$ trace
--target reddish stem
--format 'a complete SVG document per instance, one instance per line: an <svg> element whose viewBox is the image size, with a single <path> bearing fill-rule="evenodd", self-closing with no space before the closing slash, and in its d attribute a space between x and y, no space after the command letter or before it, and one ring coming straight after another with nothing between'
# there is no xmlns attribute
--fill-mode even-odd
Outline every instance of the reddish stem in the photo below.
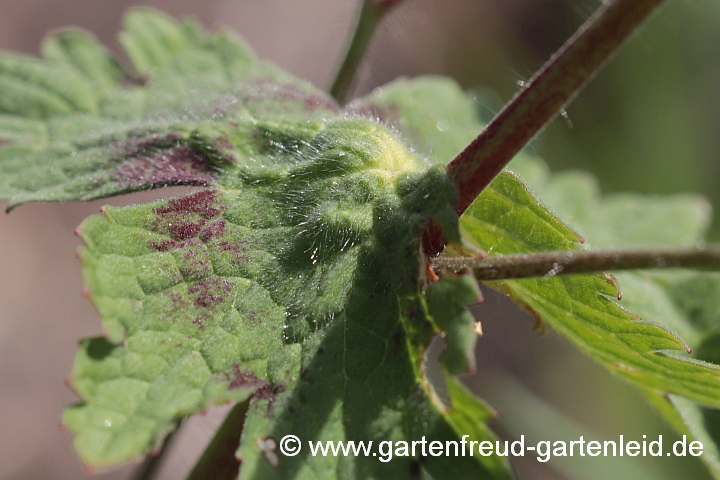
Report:
<svg viewBox="0 0 720 480"><path fill-rule="evenodd" d="M558 114L664 0L615 0L606 2L565 44L503 109L480 135L448 165L447 171L457 189L459 199L455 210L460 215L491 182L520 150Z"/></svg>

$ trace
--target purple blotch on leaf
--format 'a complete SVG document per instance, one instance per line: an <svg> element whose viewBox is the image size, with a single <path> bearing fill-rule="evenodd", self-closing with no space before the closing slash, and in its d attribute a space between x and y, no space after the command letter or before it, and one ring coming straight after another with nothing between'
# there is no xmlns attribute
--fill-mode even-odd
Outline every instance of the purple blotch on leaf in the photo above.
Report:
<svg viewBox="0 0 720 480"><path fill-rule="evenodd" d="M209 278L197 282L189 287L188 292L194 299L194 305L199 308L212 308L222 303L228 296L234 284L227 280L219 278Z"/></svg>
<svg viewBox="0 0 720 480"><path fill-rule="evenodd" d="M175 240L184 240L198 235L209 220L220 215L222 211L216 201L216 192L212 190L206 190L187 196L170 200L166 206L154 209L157 217L154 226L156 230L160 230L162 225L165 225L170 236ZM172 246L167 245L166 250Z"/></svg>
<svg viewBox="0 0 720 480"><path fill-rule="evenodd" d="M168 135L144 140L140 142L132 141L121 144L120 148L126 152L114 161L122 163L115 170L114 179L120 186L131 187L150 187L176 185L209 186L213 184L212 167L205 157L184 144L176 135Z"/></svg>

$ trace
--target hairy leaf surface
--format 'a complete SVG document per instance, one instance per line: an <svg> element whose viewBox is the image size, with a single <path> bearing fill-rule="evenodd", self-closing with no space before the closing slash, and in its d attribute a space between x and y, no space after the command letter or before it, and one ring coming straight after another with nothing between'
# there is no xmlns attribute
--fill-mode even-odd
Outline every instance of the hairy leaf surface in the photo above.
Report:
<svg viewBox="0 0 720 480"><path fill-rule="evenodd" d="M447 363L455 370L472 368L472 321L450 326L441 305L428 305L423 292L452 303L455 318L469 319L463 307L476 298L451 280L429 287L420 236L431 220L442 226L449 239L458 241L457 220L452 212L454 193L442 168L432 167L392 130L361 110L342 111L327 95L255 59L242 42L225 32L208 35L191 21L177 22L152 11L140 10L128 15L121 40L134 70L128 73L86 34L75 30L51 38L43 48L45 60L0 56L0 80L15 89L1 99L0 195L13 207L29 201L85 200L167 185L205 186L194 193L145 205L107 208L86 220L78 231L87 246L80 250L89 295L102 316L107 337L83 341L70 380L83 402L65 412L64 423L76 434L75 447L84 461L98 469L143 456L184 418L213 404L252 398L240 448L243 478L409 478L422 469L459 478L509 478L506 462L495 457L436 457L416 448L385 463L374 456L309 456L307 441L373 440L376 451L381 441L454 441L469 431L477 442L495 437L484 424L488 409L449 377L456 398L452 408L431 400L423 373L424 351L434 335L444 329L455 352ZM271 440L298 434L305 448L298 457L283 457Z"/></svg>

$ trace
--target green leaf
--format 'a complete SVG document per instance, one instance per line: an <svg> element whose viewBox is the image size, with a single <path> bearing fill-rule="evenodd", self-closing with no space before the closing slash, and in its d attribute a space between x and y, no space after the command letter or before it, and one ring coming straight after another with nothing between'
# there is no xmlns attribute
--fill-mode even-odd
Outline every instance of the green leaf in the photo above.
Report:
<svg viewBox="0 0 720 480"><path fill-rule="evenodd" d="M670 395L663 401L675 408L676 428L679 432L702 442L704 449L701 458L715 478L720 478L720 452L718 445L720 438L720 410L716 409L705 408L681 397ZM696 352L699 358L706 361L716 363L720 362L720 331L716 329L705 333L703 340ZM687 310L689 315L693 314L703 316L709 311L705 308L698 310L692 308ZM702 279L707 282L703 286L714 286L717 280L717 276L713 275L714 282L707 278ZM707 289L701 289L697 292L687 292L688 296L698 298L698 293L702 294ZM690 301L690 305L697 305L696 301ZM689 283L695 285L698 283L691 280ZM696 275L700 277L705 275Z"/></svg>
<svg viewBox="0 0 720 480"><path fill-rule="evenodd" d="M601 198L595 180L585 174L573 172L550 176L543 172L535 177L535 185L549 204L565 218L571 218L595 245L607 247L624 246L692 246L701 244L710 222L710 210L704 198L687 195L676 195L669 197L654 197L620 194ZM676 272L633 272L616 275L626 296L622 304L643 317L660 323L696 347L694 356L700 360L718 364L720 360L716 331L720 310L717 294L720 290L720 274L686 271ZM651 402L679 433L704 442L705 452L701 458L715 478L720 478L720 457L717 446L719 422L717 410L703 407L678 395L665 395L656 391L645 391ZM515 163L515 168L521 171L529 166L525 163Z"/></svg>
<svg viewBox="0 0 720 480"><path fill-rule="evenodd" d="M492 286L501 289L528 308L538 317L567 337L585 353L618 375L638 385L662 392L668 392L687 397L707 405L720 406L720 375L717 369L693 364L689 361L682 362L659 352L665 350L684 350L684 344L659 326L639 320L615 303L615 287L600 275L584 276L577 275L498 282L493 282ZM568 230L559 222L541 221L534 212L537 202L520 182L509 181L510 177L499 177L478 199L461 219L461 228L467 239L475 246L486 250L492 255L541 251L576 249L577 245L568 241Z"/></svg>
<svg viewBox="0 0 720 480"><path fill-rule="evenodd" d="M357 111L342 112L325 94L255 59L243 43L226 32L207 34L191 21L177 22L149 9L130 12L120 39L135 71L126 72L84 32L72 31L51 38L43 49L45 60L0 56L0 87L7 83L13 95L0 97L0 195L11 207L32 201L84 200L168 185L192 185L206 188L180 197L125 208L105 207L77 229L86 246L79 250L89 297L101 314L107 337L83 341L70 380L83 402L66 411L63 422L76 434L74 445L84 462L99 469L141 457L175 427L178 421L213 404L251 399L239 451L243 478L386 478L410 478L420 469L421 451L411 450L385 463L372 456L310 456L307 447L298 457L282 457L266 440L296 434L304 441L367 441L380 442L456 441L466 432L479 442L495 438L484 424L489 410L450 378L452 408L433 401L424 374L424 354L433 337L446 329L452 368L470 365L471 324L465 306L475 301L474 286L447 280L428 292L452 306L452 318L464 320L462 329L425 298L427 264L421 248L421 234L432 220L443 227L447 238L459 240L452 187L442 168L430 166L389 128ZM449 472L458 478L510 478L507 462L496 457L432 457L422 463L429 472Z"/></svg>
<svg viewBox="0 0 720 480"><path fill-rule="evenodd" d="M475 320L466 307L481 301L482 297L475 280L471 275L464 275L458 278L448 277L428 288L426 295L429 310L434 321L439 330L446 332L446 348L442 354L442 360L448 371L453 374L474 373L475 369L475 348L477 336L474 330Z"/></svg>
<svg viewBox="0 0 720 480"><path fill-rule="evenodd" d="M538 161L522 160L511 163L511 168L521 171L530 170L533 187L561 217L567 219L590 239L591 246L610 247L694 246L702 243L710 222L711 212L706 200L693 195L680 195L657 197L622 194L600 197L596 181L589 175L577 171L549 176L544 168L538 168ZM713 273L685 272L626 272L616 275L624 295L623 306L677 333L691 345L699 345L695 352L698 359L717 363L719 358L703 330L710 329L720 313L715 294L718 290L718 275ZM720 478L720 463L717 446L717 410L703 407L681 396L688 393L664 394L662 390L645 389L648 399L679 433L702 441L706 448L702 459L714 477ZM716 368L697 361L700 366Z"/></svg>
<svg viewBox="0 0 720 480"><path fill-rule="evenodd" d="M673 408L663 396L667 391L688 397L707 405L720 406L720 385L717 368L708 364L682 362L666 357L666 349L683 350L685 344L663 329L638 319L615 302L616 289L605 277L595 275L496 282L489 285L507 293L535 316L565 335L586 353L619 375L644 388L651 400L682 433L687 431ZM595 180L587 174L574 172L550 176L543 163L524 151L509 166L523 176L543 201L587 238L586 244L596 247L689 246L700 244L711 217L707 202L695 196L647 197L632 195L616 195L600 198ZM461 219L461 229L465 240L493 255L582 248L577 235L537 200L520 179L504 171L477 200ZM401 80L379 90L362 102L369 109L393 124L427 151L442 151L446 159L459 152L482 126L472 113L478 101L443 79L425 79L414 82ZM704 326L717 321L720 311L714 301L717 274L653 273L640 272L618 275L624 296L622 304L650 321L659 323L696 345L700 343ZM437 126L453 125L453 134L446 134ZM471 125L468 131L458 125Z"/></svg>
<svg viewBox="0 0 720 480"><path fill-rule="evenodd" d="M668 246L687 247L701 244L710 222L710 209L705 199L688 195L657 197L622 194L601 197L596 181L589 175L577 172L569 172L550 176L538 161L525 158L513 162L510 168L522 172L526 171L534 189L561 217L568 220L586 236L590 247L637 247ZM716 300L719 282L717 274L692 272L624 272L617 275L624 297L622 304L625 308L678 334L687 342L696 346L695 358L717 363L720 357L712 353L718 351L703 331L716 322L720 311ZM718 407L717 393L712 399L692 394L690 385L673 390L671 381L663 386L643 389L651 403L680 434L702 441L705 448L702 460L715 478L720 478L720 457L717 446L719 420L717 410L703 407L697 403ZM705 364L696 361L698 368L716 369L715 365ZM707 386L716 383L716 376L702 381ZM630 378L635 384L647 385L646 381ZM676 373L668 367L668 374Z"/></svg>
<svg viewBox="0 0 720 480"><path fill-rule="evenodd" d="M607 248L619 247L626 248L656 247L660 246L689 247L701 244L710 222L711 212L706 200L698 196L680 195L657 197L626 194L615 194L601 198L596 181L590 175L579 172L567 172L550 176L543 165L538 160L526 157L513 161L510 167L522 175L526 171L530 171L532 188L560 217L572 223L586 238L586 248L598 247ZM679 295L669 295L669 287L690 276L701 275L694 272L624 272L616 274L623 293L623 306L643 318L659 323L679 336L690 345L697 345L700 340L700 332L695 322L689 318L677 301ZM706 307L712 303L709 296L697 301Z"/></svg>
<svg viewBox="0 0 720 480"><path fill-rule="evenodd" d="M141 206L121 208L106 207L103 215L89 218L80 229L87 248L81 251L91 298L100 311L111 339L123 340L119 345L96 339L84 345L73 368L72 383L86 403L67 411L65 422L77 434L76 447L87 463L104 467L142 454L180 417L196 412L215 402L243 399L254 393L240 451L244 475L255 479L292 474L311 477L317 471L334 472L348 467L346 458L301 456L284 459L281 470L260 447L262 438L302 433L309 440L406 440L427 438L457 439L450 423L423 392L420 370L422 352L433 334L420 288L419 232L443 201L405 204L424 183L452 198L444 175L434 168L423 174L398 174L377 163L368 168L358 162L363 141L354 141L355 154L338 163L339 138L331 143L321 134L304 162L297 162L274 188L223 188ZM386 465L372 458L356 458L358 476L393 473L409 476L413 459L401 457ZM371 128L375 135L348 135L348 139L369 138L372 145L381 133L375 124L360 122L355 127ZM249 192L253 192L261 218L246 211ZM505 477L496 460L482 459L497 478ZM479 465L466 459L455 467L477 474ZM356 169L349 178L329 173L327 166L332 159L332 172ZM385 148L391 138L382 138L374 147ZM489 431L477 425L474 429L491 439Z"/></svg>

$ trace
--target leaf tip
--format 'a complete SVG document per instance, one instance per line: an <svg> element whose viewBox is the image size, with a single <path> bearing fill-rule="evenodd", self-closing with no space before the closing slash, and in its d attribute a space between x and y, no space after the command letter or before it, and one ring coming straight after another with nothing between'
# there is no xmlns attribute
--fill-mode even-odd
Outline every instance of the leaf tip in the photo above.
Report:
<svg viewBox="0 0 720 480"><path fill-rule="evenodd" d="M427 268L427 277L430 283L435 283L439 281L440 279L436 272L435 272L431 263L428 263Z"/></svg>
<svg viewBox="0 0 720 480"><path fill-rule="evenodd" d="M473 330L476 336L478 337L482 337L484 332L483 331L482 323L480 321L476 321L473 325Z"/></svg>

